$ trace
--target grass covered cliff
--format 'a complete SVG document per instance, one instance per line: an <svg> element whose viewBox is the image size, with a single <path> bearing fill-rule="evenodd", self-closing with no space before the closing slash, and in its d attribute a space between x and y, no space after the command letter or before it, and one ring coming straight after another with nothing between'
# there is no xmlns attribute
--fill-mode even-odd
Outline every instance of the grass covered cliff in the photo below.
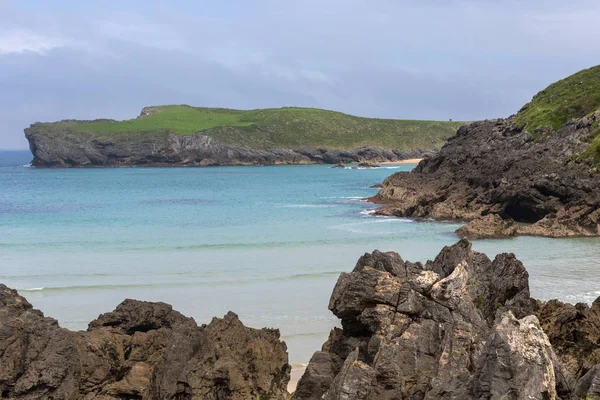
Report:
<svg viewBox="0 0 600 400"><path fill-rule="evenodd" d="M535 95L532 100L523 107L516 116L516 121L519 126L526 129L530 132L554 131L559 129L571 120L584 117L600 109L600 65L576 73L552 84Z"/></svg>
<svg viewBox="0 0 600 400"><path fill-rule="evenodd" d="M137 164L170 164L237 165L282 163L349 162L362 160L385 161L416 152L425 152L439 149L450 136L454 135L461 123L450 122L382 119L358 117L338 112L309 108L293 108L241 110L193 107L185 105L144 107L140 116L134 119L122 121L106 120L84 121L66 120L53 123L35 123L25 132L34 156L34 164L50 166L120 165Z"/></svg>

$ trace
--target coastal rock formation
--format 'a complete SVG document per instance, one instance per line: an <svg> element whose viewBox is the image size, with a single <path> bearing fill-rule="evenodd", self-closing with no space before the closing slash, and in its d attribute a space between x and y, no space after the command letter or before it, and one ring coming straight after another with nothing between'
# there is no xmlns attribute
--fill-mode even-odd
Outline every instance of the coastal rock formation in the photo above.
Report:
<svg viewBox="0 0 600 400"><path fill-rule="evenodd" d="M517 234L518 226L513 219L503 219L496 214L489 214L487 215L473 220L464 226L456 230L456 234L461 238L473 239L496 238L503 238L513 236Z"/></svg>
<svg viewBox="0 0 600 400"><path fill-rule="evenodd" d="M422 157L439 149L447 138L453 135L462 123L450 122L386 120L374 118L362 118L325 110L294 108L255 110L234 110L171 105L144 108L138 118L125 121L117 121L104 119L91 121L65 120L52 123L34 123L24 131L33 155L32 165L38 167L145 166L190 166L354 163L364 161L376 163Z"/></svg>
<svg viewBox="0 0 600 400"><path fill-rule="evenodd" d="M589 118L572 122L553 134L536 139L528 132L518 128L512 119L480 122L460 128L456 136L450 139L438 154L424 160L411 172L399 172L386 179L381 190L372 200L386 205L379 213L393 216L473 221L487 215L494 214L502 218L533 224L516 229L519 234L555 237L576 236L596 236L600 234L600 179L596 168L585 162L578 162L577 155L583 153L589 145L589 134L600 120L600 111Z"/></svg>
<svg viewBox="0 0 600 400"><path fill-rule="evenodd" d="M494 218L495 227L482 235L503 233L504 227L493 214L503 219L532 224L517 227L517 234L556 237L581 236L600 236L600 178L598 167L599 158L600 110L589 112L598 89L584 78L568 78L542 91L517 115L504 119L477 122L461 127L436 155L423 160L412 172L399 172L386 179L381 190L371 201L385 205L378 213L384 215L445 220L473 221L483 217ZM556 115L543 111L556 104L570 104L569 115L556 109ZM533 128L541 123L543 117L556 127ZM559 84L577 92L569 97L557 99L566 96L567 89L557 89ZM473 230L474 226L469 226L461 233L468 238ZM584 73L600 75L600 66ZM537 110L538 103L540 111L531 118L532 110ZM584 80L588 87L587 92L582 92ZM581 100L587 94L590 100Z"/></svg>
<svg viewBox="0 0 600 400"><path fill-rule="evenodd" d="M592 369L595 365L600 364L600 297L590 306L584 303L579 303L575 305L566 304L556 300L541 303L536 313L541 322L542 327L548 336L562 363L574 376L580 376Z"/></svg>
<svg viewBox="0 0 600 400"><path fill-rule="evenodd" d="M577 320L562 316L568 314L556 302L538 303L530 298L527 271L513 254L499 254L493 261L483 254L471 251L470 242L464 240L442 250L435 260L424 264L405 261L397 254L376 251L361 258L352 272L341 275L332 294L329 309L341 319L342 329L335 328L320 352L314 354L294 396L293 400L465 399L570 399L577 386L581 393L593 393L598 382L595 355L585 355L600 329L594 306ZM585 335L590 342L580 343L570 335ZM576 361L577 356L583 356L587 361Z"/></svg>
<svg viewBox="0 0 600 400"><path fill-rule="evenodd" d="M381 166L376 163L367 161L362 161L358 163L357 167L362 168L378 168Z"/></svg>
<svg viewBox="0 0 600 400"><path fill-rule="evenodd" d="M245 327L232 312L221 319L215 318L209 325L197 326L193 319L185 317L166 304L126 300L112 312L104 314L90 324L86 332L72 332L60 327L56 320L45 316L14 291L0 284L0 398L15 399L103 399L232 399L286 399L290 371L285 344L280 341L278 330L266 329L258 330Z"/></svg>
<svg viewBox="0 0 600 400"><path fill-rule="evenodd" d="M527 270L513 254L499 254L492 260L482 253L473 252L468 239L444 248L434 260L421 264L403 260L397 253L375 251L360 258L352 272L340 274L328 307L341 321L342 328L333 329L320 351L315 352L292 398L296 400L488 399L543 400L600 399L600 297L590 306L584 304L570 305L554 300L541 303L530 298ZM73 332L61 328L55 320L45 316L14 291L0 284L0 398L23 400L52 399L109 400L113 399L232 400L252 399L281 400L290 397L285 390L291 374L285 347L276 329L246 329L233 312L202 327L165 304L126 300L113 311L102 315L90 323L87 331Z"/></svg>
<svg viewBox="0 0 600 400"><path fill-rule="evenodd" d="M76 135L48 135L44 124L34 124L24 132L30 144L30 149L34 157L32 165L38 167L149 166L200 166L245 165L312 164L330 164L353 163L366 159L376 162L395 161L420 157L431 152L418 150L407 152L400 150L392 151L370 146L349 150L344 150L325 148L276 148L265 150L258 150L240 146L228 146L211 137L200 133L188 136L178 136L167 132L149 133L136 141L128 137L118 138L102 138L90 133L83 133ZM233 136L236 132L234 128L221 128L221 132L230 129Z"/></svg>

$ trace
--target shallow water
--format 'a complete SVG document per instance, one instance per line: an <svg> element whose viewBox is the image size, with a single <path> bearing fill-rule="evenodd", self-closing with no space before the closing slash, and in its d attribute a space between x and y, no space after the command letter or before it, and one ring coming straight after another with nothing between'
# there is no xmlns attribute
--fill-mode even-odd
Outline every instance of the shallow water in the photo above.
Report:
<svg viewBox="0 0 600 400"><path fill-rule="evenodd" d="M332 169L326 166L230 167L200 168L39 169L23 167L30 159L29 153L0 153L0 281L19 290L32 304L71 329L84 329L99 313L111 310L125 298L167 302L202 324L233 309L245 324L255 327L280 327L293 364L306 363L312 353L320 347L337 320L327 309L328 300L339 272L351 270L362 253L376 249L398 251L406 260L421 261L434 257L444 245L455 243L455 224L375 217L368 215L373 206L360 200L377 192L369 187L397 170L410 170L413 166L395 166L378 169ZM493 257L498 252L515 252L530 271L532 294L540 299L558 298L568 301L591 301L600 294L599 239L549 239L524 237L513 239L475 242L473 247Z"/></svg>

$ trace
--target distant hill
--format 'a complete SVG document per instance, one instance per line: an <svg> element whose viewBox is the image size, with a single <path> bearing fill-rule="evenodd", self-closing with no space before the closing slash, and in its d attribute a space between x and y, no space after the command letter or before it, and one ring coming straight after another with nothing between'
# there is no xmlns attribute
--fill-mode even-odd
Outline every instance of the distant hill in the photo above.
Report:
<svg viewBox="0 0 600 400"><path fill-rule="evenodd" d="M293 108L241 110L193 107L185 105L145 107L138 118L124 121L104 120L85 121L67 120L51 123L36 123L25 130L34 158L34 165L44 166L161 165L221 165L329 163L363 161L391 161L438 150L462 123L450 122L399 120L356 117L338 112L309 108Z"/></svg>

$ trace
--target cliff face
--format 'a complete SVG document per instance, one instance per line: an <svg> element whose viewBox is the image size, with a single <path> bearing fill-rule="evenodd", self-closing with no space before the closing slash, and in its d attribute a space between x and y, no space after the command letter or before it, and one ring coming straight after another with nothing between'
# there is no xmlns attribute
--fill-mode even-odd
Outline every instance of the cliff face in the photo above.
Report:
<svg viewBox="0 0 600 400"><path fill-rule="evenodd" d="M438 153L422 162L410 173L397 173L386 179L380 192L372 201L387 204L379 213L393 216L471 221L466 227L457 232L460 236L474 238L511 236L517 234L555 237L600 235L600 129L600 65L579 72L549 86L538 94L515 115L507 119L478 122L460 128ZM517 226L513 221L533 224L528 226Z"/></svg>
<svg viewBox="0 0 600 400"><path fill-rule="evenodd" d="M185 317L166 304L126 300L112 312L104 314L91 323L86 332L72 332L59 327L54 319L46 317L13 290L0 284L0 398L13 399L108 400L115 399L220 399L224 400L271 399L286 399L290 370L285 343L279 341L279 331L267 329L258 330L245 327L234 313L229 313L222 319L215 318L209 325L197 326L193 319Z"/></svg>
<svg viewBox="0 0 600 400"><path fill-rule="evenodd" d="M590 138L600 121L600 111L591 116L570 122L557 131L537 138L515 124L514 118L473 123L460 129L437 154L424 160L411 173L397 173L386 179L373 201L387 204L379 213L393 216L473 221L461 235L471 237L488 237L518 234L558 237L567 236L596 236L600 234L600 175L592 162L581 157L590 145ZM510 225L510 220L534 224L518 227ZM479 223L479 219L492 214L501 218L488 218ZM499 229L490 229L490 223L495 223ZM488 225L486 230L478 229L478 225Z"/></svg>
<svg viewBox="0 0 600 400"><path fill-rule="evenodd" d="M472 251L469 241L463 241L442 250L435 260L424 264L405 261L396 253L376 252L362 256L352 272L340 275L328 307L342 322L342 329L334 329L321 351L314 354L294 396L293 400L490 399L600 399L599 371L600 299L590 307L583 304L573 306L554 301L543 303L534 301L529 294L528 275L521 262L511 254L500 254L492 261L483 254Z"/></svg>
<svg viewBox="0 0 600 400"><path fill-rule="evenodd" d="M416 158L440 148L446 139L454 134L461 123L451 122L392 120L373 118L363 118L325 110L297 108L238 110L192 107L186 105L146 107L137 118L123 121L105 120L84 121L66 120L50 123L36 123L24 130L34 156L33 165L42 167L155 165L159 166L182 165L196 166L219 165L291 164L359 162L363 161L380 162Z"/></svg>
<svg viewBox="0 0 600 400"><path fill-rule="evenodd" d="M258 150L242 147L224 145L214 138L201 134L189 136L179 136L166 132L155 132L147 134L137 140L129 138L99 138L90 133L77 135L49 136L44 130L44 126L35 124L25 130L26 136L30 144L30 149L34 157L32 165L39 167L79 167L102 166L196 166L241 165L309 164L322 163L330 164L369 161L377 162L394 161L411 158L418 158L431 153L426 151L417 150L407 152L400 150L391 151L369 146L351 150L342 150L322 148L308 149L275 148L268 150Z"/></svg>

